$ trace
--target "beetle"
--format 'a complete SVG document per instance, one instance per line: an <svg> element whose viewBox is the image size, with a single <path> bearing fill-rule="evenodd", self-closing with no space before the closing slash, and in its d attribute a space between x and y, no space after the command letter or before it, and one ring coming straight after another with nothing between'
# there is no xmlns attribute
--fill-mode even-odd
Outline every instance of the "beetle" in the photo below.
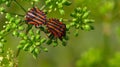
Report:
<svg viewBox="0 0 120 67"><path fill-rule="evenodd" d="M48 28L48 32L56 38L60 38L58 39L62 40L62 37L66 36L66 25L65 24L61 22L57 19L51 18L53 19L49 19L46 24L47 30Z"/></svg>
<svg viewBox="0 0 120 67"><path fill-rule="evenodd" d="M44 24L45 26L46 22L46 15L43 11L36 7L34 7L30 9L27 13L25 17L25 21L29 24L35 25L35 27L38 27Z"/></svg>

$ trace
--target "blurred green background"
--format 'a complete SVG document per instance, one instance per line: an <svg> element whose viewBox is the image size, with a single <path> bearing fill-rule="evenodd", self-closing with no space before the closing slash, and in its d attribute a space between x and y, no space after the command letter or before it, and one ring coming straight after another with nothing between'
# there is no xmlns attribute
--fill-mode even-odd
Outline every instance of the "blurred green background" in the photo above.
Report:
<svg viewBox="0 0 120 67"><path fill-rule="evenodd" d="M34 59L30 53L22 51L21 52L18 58L19 58L19 67L120 67L120 55L119 53L120 49L120 7L120 0L71 0L72 4L72 5L68 7L64 7L65 11L65 15L61 15L57 12L50 12L52 13L48 14L48 17L55 18L53 17L59 18L63 17L64 18L72 18L68 15L74 10L74 8L79 6L81 8L86 6L91 12L89 18L91 18L95 20L95 23L93 23L95 30L89 31L84 31L80 30L78 38L73 35L74 33L75 32L71 31L75 29L71 29L70 40L68 41L68 45L64 47L65 46L60 45L56 47L50 46L48 46L49 51L45 53L45 52L40 53L39 57L36 59ZM7 42L5 45L6 50L9 47L16 51L17 49L17 44L19 43L19 39L14 37L10 34L6 37L7 41ZM24 13L17 5L13 3L11 7L7 9L8 11L17 13L21 14L25 14ZM0 15L0 30L1 30L5 20L4 17L4 15ZM22 4L26 9L29 7L31 7L29 3L23 1L21 2L20 0L20 4ZM44 1L39 3L40 4L39 8L40 7L44 4ZM116 57L119 58L115 60Z"/></svg>

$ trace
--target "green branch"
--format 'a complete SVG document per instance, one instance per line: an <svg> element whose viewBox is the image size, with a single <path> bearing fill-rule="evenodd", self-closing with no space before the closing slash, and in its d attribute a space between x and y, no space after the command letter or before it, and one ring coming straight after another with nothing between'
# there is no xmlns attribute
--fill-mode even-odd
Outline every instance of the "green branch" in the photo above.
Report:
<svg viewBox="0 0 120 67"><path fill-rule="evenodd" d="M21 10L22 8L25 13L28 12L15 0L13 1L16 2L17 5L20 6Z"/></svg>
<svg viewBox="0 0 120 67"><path fill-rule="evenodd" d="M24 17L24 15L13 13L8 12L4 11L3 13L9 13L13 15L17 15L21 17Z"/></svg>

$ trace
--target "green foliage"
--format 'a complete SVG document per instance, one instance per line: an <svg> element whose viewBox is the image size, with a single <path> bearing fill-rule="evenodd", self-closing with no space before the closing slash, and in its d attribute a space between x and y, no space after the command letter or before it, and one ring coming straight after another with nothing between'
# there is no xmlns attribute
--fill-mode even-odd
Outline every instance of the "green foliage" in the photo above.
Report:
<svg viewBox="0 0 120 67"><path fill-rule="evenodd" d="M120 53L118 52L116 52L113 58L109 60L109 67L120 67L120 63L119 65L120 61Z"/></svg>
<svg viewBox="0 0 120 67"><path fill-rule="evenodd" d="M15 0L1 0L0 2L0 6L1 4L5 4L7 7L11 7L10 6L12 2L13 1Z"/></svg>
<svg viewBox="0 0 120 67"><path fill-rule="evenodd" d="M114 9L115 3L111 0L112 1L108 1L103 4L100 8L100 13L105 14L112 11Z"/></svg>
<svg viewBox="0 0 120 67"><path fill-rule="evenodd" d="M118 52L117 52L112 55L114 56L107 59L105 59L103 55L104 55L102 51L103 50L97 49L91 49L87 51L88 52L83 53L79 60L76 62L76 67L106 67L107 64L107 67L120 67L120 63L119 65L120 61L120 53ZM105 63L106 63L106 64L105 65Z"/></svg>
<svg viewBox="0 0 120 67"><path fill-rule="evenodd" d="M73 23L70 24L73 26L75 26L76 29L79 29L80 28L84 30L92 30L93 28L93 26L89 25L89 23L93 23L95 21L91 19L88 19L88 14L89 16L90 11L87 10L87 7L84 7L82 10L79 6L78 9L77 7L71 15L73 18Z"/></svg>
<svg viewBox="0 0 120 67"><path fill-rule="evenodd" d="M41 51L48 52L48 49L44 46L52 44L54 48L55 47L58 46L60 41L64 47L65 46L67 45L67 40L69 40L69 36L67 34L69 33L66 33L66 36L62 38L62 40L57 39L59 38L52 38L55 36L53 36L49 38L49 34L45 26L42 26L38 28L36 28L32 25L26 24L24 17L26 15L21 15L13 13L7 12L5 8L4 7L0 7L0 12L1 14L5 14L5 19L6 19L4 27L3 25L3 30L0 31L0 53L1 53L5 52L3 51L4 43L6 42L5 38L8 34L12 33L12 35L21 39L19 45L17 46L18 50L18 51L23 50L29 52L33 55L34 58L37 58L38 55ZM89 12L86 7L82 8L78 7L79 8L75 8L74 12L70 16L74 18L70 21L67 18L67 21L64 21L64 18L61 19L59 18L62 22L73 22L69 24L66 24L67 30L65 31L69 32L70 28L75 27L76 32L75 35L78 36L79 30L79 29L86 30L88 31L93 29L93 26L90 25L90 23L95 22L91 19L88 19ZM60 13L61 14L65 14L63 9L64 5L68 6L71 5L71 2L66 0L46 0L45 2L45 6L44 6L40 9L44 9L47 10L47 13L58 10ZM0 60L1 62L1 66L5 67L5 66L9 67L13 67L15 65L13 64L18 65L14 63L14 59L16 58L12 50L8 50L8 53L4 56L0 57L3 60ZM11 2L15 2L25 13L26 11L23 6L21 6L17 0L2 0L0 3L0 5L3 4L9 7L11 3ZM25 0L32 2L33 7L35 5L35 1L37 3L40 1L38 0ZM5 60L8 63L4 63L4 58ZM44 33L46 35L41 35ZM16 53L19 54L19 53L20 52ZM7 64L9 65L4 65ZM6 57L7 55L7 59Z"/></svg>
<svg viewBox="0 0 120 67"><path fill-rule="evenodd" d="M40 35L41 33L39 32L45 32L43 33L47 34L45 27L40 27L40 29L35 29L30 25L27 24L28 27L25 26L26 24L23 18L24 16L18 14L10 13L5 11L4 7L1 7L0 10L2 14L6 14L5 18L6 18L7 21L5 23L7 24L2 27L4 28L0 33L1 44L5 42L4 37L5 36L11 32L12 32L13 36L15 36L21 38L20 45L18 45L18 49L26 51L28 51L33 54L34 57L38 57L37 56L41 51L45 51L46 53L47 49L47 48L44 47L43 44L53 44L54 47L58 45L58 39L52 39L46 38ZM66 25L68 30L68 32L71 27L75 27L76 31L75 35L77 36L79 31L79 27L80 28L84 30L90 30L94 28L88 24L94 21L89 19L88 18L89 12L85 6L82 10L80 7L79 7L74 10L74 11L71 15L73 18L72 23ZM49 5L49 7L48 11L52 11L58 9L62 15L64 11L63 9L63 5L67 5L68 6L72 3L66 0L57 0L59 1L53 0L46 0L45 2L46 7L48 7ZM68 36L64 37L62 41L61 41L63 46L64 46L68 43L65 42L68 40ZM12 1L15 1L25 12L26 10L15 0ZM9 3L13 0L9 1L4 1L3 3L9 2ZM32 0L31 2L36 1L34 2L39 2L36 0ZM64 22L64 18L62 21Z"/></svg>
<svg viewBox="0 0 120 67"><path fill-rule="evenodd" d="M70 16L73 17L72 22L69 24L67 24L67 30L70 31L68 30L72 27L74 27L76 31L75 31L74 35L77 36L78 36L79 30L80 29L84 30L89 31L94 29L92 25L89 25L95 21L92 19L90 19L88 18L90 11L87 10L87 7L82 8L78 7L79 8L75 8L74 11L75 12L72 12Z"/></svg>
<svg viewBox="0 0 120 67"><path fill-rule="evenodd" d="M42 38L40 35L40 30L36 30L36 31L35 33L32 29L28 32L29 35L24 34L26 33L20 33L19 37L20 36L22 38L20 42L20 45L18 45L18 49L20 49L21 51L21 49L25 51L28 51L33 54L33 55L36 59L37 56L41 51L42 50L46 52L47 48L43 47L43 45L46 41L46 38Z"/></svg>
<svg viewBox="0 0 120 67"><path fill-rule="evenodd" d="M76 62L76 67L100 67L104 67L100 65L102 65L103 56L102 58L102 51L94 49L90 49L89 51L84 53L81 57L81 59Z"/></svg>
<svg viewBox="0 0 120 67"><path fill-rule="evenodd" d="M64 10L63 7L64 5L68 6L71 5L71 2L66 0L46 0L45 2L47 7L49 8L48 11L50 12L54 10L54 11L59 10L60 13L63 14L64 14Z"/></svg>
<svg viewBox="0 0 120 67"><path fill-rule="evenodd" d="M8 54L4 56L0 56L0 66L3 67L13 67L17 65L18 63L17 58L16 60L15 53L10 49L8 49L7 52L4 53Z"/></svg>

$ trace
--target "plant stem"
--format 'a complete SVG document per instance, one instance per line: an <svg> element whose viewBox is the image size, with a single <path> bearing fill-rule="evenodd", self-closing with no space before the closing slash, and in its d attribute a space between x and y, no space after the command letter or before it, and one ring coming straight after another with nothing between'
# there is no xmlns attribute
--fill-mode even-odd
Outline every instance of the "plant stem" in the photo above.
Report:
<svg viewBox="0 0 120 67"><path fill-rule="evenodd" d="M15 0L13 1L16 2L16 3L26 14L27 11Z"/></svg>
<svg viewBox="0 0 120 67"><path fill-rule="evenodd" d="M16 57L18 57L20 53L20 49L18 49L16 55Z"/></svg>
<svg viewBox="0 0 120 67"><path fill-rule="evenodd" d="M63 22L73 22L73 20L71 19L63 19Z"/></svg>
<svg viewBox="0 0 120 67"><path fill-rule="evenodd" d="M21 17L24 17L24 15L14 13L9 13L11 14L13 15L17 15ZM10 12L3 11L5 12L2 13L8 13Z"/></svg>
<svg viewBox="0 0 120 67"><path fill-rule="evenodd" d="M104 19L103 28L103 36L104 40L103 53L103 65L106 67L108 67L108 59L110 58L111 52L110 45L111 43L110 42L111 30L111 26L110 21L111 23L110 19L112 18L108 17L108 15L105 15Z"/></svg>
<svg viewBox="0 0 120 67"><path fill-rule="evenodd" d="M46 6L47 5L43 5L40 10L43 10Z"/></svg>
<svg viewBox="0 0 120 67"><path fill-rule="evenodd" d="M20 52L20 49L18 49L16 55L15 56L15 60L13 60L17 62L14 64L14 67L18 67L18 63L17 58Z"/></svg>

